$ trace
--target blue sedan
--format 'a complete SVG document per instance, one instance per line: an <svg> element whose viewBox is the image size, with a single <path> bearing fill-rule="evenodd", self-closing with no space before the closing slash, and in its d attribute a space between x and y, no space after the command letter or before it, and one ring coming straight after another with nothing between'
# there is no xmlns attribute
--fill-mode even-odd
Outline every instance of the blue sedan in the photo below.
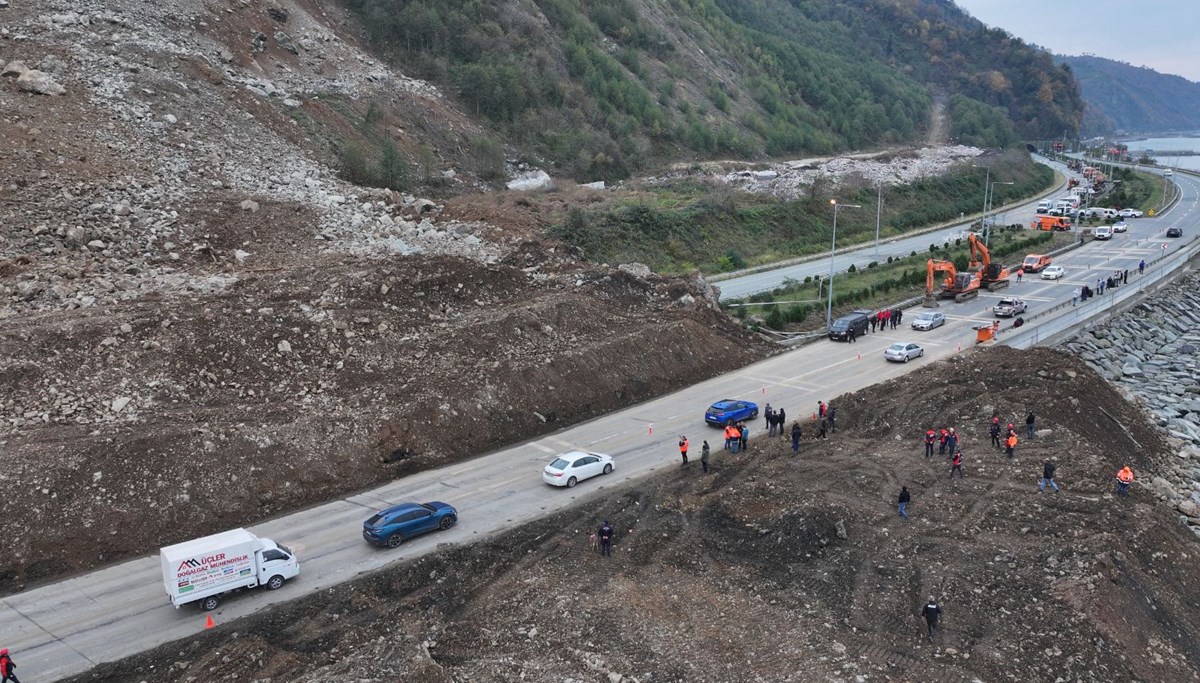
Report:
<svg viewBox="0 0 1200 683"><path fill-rule="evenodd" d="M757 404L749 401L726 399L714 403L705 413L704 419L707 424L715 426L723 426L731 422L735 423L755 419L759 413Z"/></svg>
<svg viewBox="0 0 1200 683"><path fill-rule="evenodd" d="M369 544L396 548L405 540L433 530L447 530L457 522L457 512L455 508L443 502L431 502L423 504L405 503L389 507L375 514L363 523L363 537Z"/></svg>

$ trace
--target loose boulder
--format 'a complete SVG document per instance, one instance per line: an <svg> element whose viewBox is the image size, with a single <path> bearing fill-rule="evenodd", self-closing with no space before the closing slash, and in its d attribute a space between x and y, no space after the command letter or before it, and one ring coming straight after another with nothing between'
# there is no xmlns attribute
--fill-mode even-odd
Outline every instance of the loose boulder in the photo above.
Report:
<svg viewBox="0 0 1200 683"><path fill-rule="evenodd" d="M44 72L31 69L27 70L18 77L17 82L18 89L27 92L51 96L59 96L66 93L66 88L54 81L52 77Z"/></svg>

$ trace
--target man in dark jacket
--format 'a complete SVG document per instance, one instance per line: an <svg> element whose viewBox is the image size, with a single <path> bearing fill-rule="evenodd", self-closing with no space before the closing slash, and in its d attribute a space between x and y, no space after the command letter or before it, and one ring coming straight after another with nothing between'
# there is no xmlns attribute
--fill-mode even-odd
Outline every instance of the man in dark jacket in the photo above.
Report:
<svg viewBox="0 0 1200 683"><path fill-rule="evenodd" d="M899 514L903 519L908 520L908 516L906 512L906 507L910 501L910 494L906 486L903 486L898 498L898 508Z"/></svg>
<svg viewBox="0 0 1200 683"><path fill-rule="evenodd" d="M934 598L930 596L929 600L922 610L920 615L925 618L927 625L928 637L932 640L936 633L940 616L941 610Z"/></svg>
<svg viewBox="0 0 1200 683"><path fill-rule="evenodd" d="M1036 419L1034 414L1031 410L1027 416L1025 422L1027 430L1027 438L1031 440L1034 438L1035 428L1035 421Z"/></svg>
<svg viewBox="0 0 1200 683"><path fill-rule="evenodd" d="M991 443L994 448L998 449L1002 448L1002 445L1000 437L1001 431L1001 426L998 417L994 417L989 429L989 433L991 438Z"/></svg>
<svg viewBox="0 0 1200 683"><path fill-rule="evenodd" d="M1056 494L1060 491L1055 481L1056 465L1049 459L1044 462L1043 475L1039 482L1039 492L1043 491L1048 483Z"/></svg>
<svg viewBox="0 0 1200 683"><path fill-rule="evenodd" d="M605 520L599 529L598 534L602 556L611 556L611 550L614 531L608 520Z"/></svg>
<svg viewBox="0 0 1200 683"><path fill-rule="evenodd" d="M836 422L837 416L836 411L836 407L831 404L829 404L827 408L827 415L829 427L831 433L836 433Z"/></svg>
<svg viewBox="0 0 1200 683"><path fill-rule="evenodd" d="M20 683L15 673L16 666L9 655L9 648L0 648L0 681L6 683L10 681L13 683Z"/></svg>
<svg viewBox="0 0 1200 683"><path fill-rule="evenodd" d="M797 452L799 448L800 442L802 435L802 429L798 421L794 421L791 431L792 447L793 452Z"/></svg>

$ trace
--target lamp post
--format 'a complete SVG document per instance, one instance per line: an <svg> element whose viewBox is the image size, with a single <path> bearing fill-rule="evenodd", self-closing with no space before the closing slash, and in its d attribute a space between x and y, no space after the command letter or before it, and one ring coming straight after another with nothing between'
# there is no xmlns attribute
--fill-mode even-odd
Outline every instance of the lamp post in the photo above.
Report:
<svg viewBox="0 0 1200 683"><path fill-rule="evenodd" d="M990 189L989 185L990 181L990 166L982 166L974 164L970 164L973 168L984 168L988 171L985 177L985 192L983 201L983 205L981 213L981 229L983 226L983 222L987 212L988 200L988 196Z"/></svg>
<svg viewBox="0 0 1200 683"><path fill-rule="evenodd" d="M828 287L827 320L827 332L831 326L832 298L832 288L834 272L834 256L836 248L836 234L837 216L839 208L862 208L861 205L839 204L836 199L831 199L830 202L833 207L833 223L830 262L830 269Z"/></svg>
<svg viewBox="0 0 1200 683"><path fill-rule="evenodd" d="M993 197L993 193L995 185L1014 185L1014 182L998 181L994 181L990 183L986 194L988 198L985 204L985 210L983 219L981 219L981 225L985 230L985 247L990 246L990 235L991 231L990 226L985 226L988 211Z"/></svg>
<svg viewBox="0 0 1200 683"><path fill-rule="evenodd" d="M875 246L875 254L876 260L878 260L879 254L880 231L882 200L882 178L878 182L877 212Z"/></svg>

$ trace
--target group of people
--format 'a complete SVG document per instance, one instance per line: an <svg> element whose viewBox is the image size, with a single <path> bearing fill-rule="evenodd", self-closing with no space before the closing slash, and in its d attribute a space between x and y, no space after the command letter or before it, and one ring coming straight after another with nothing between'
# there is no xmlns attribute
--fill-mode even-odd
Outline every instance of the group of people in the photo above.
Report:
<svg viewBox="0 0 1200 683"><path fill-rule="evenodd" d="M871 331L875 332L877 328L881 331L886 328L894 329L902 322L903 313L902 309L897 308L895 309L882 309L874 313L870 317Z"/></svg>
<svg viewBox="0 0 1200 683"><path fill-rule="evenodd" d="M1128 270L1115 270L1114 273L1106 278L1098 278L1096 282L1095 291L1102 296L1106 290L1116 287L1121 284L1126 284L1128 280Z"/></svg>
<svg viewBox="0 0 1200 683"><path fill-rule="evenodd" d="M786 421L786 414L785 410L781 408L777 410L772 408L771 404L767 404L764 410L764 416L767 426L769 436L775 436L778 431L778 435L783 435Z"/></svg>

